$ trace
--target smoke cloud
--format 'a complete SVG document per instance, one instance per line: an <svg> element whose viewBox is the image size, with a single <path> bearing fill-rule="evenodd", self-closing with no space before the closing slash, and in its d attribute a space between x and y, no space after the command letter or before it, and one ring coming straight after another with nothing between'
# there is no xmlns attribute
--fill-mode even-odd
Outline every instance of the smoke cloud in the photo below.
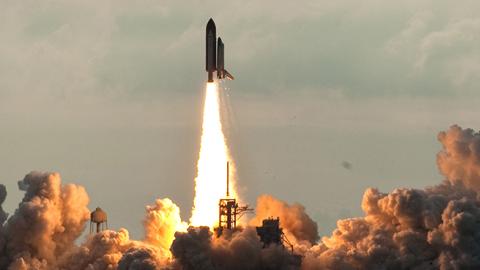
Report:
<svg viewBox="0 0 480 270"><path fill-rule="evenodd" d="M5 244L6 242L3 231L3 224L9 215L4 211L2 206L6 198L7 193L4 185L0 184L0 267L7 264L6 260L8 259L4 256L5 252Z"/></svg>
<svg viewBox="0 0 480 270"><path fill-rule="evenodd" d="M456 125L454 125L447 131L439 133L438 140L443 144L443 150L438 153L437 158L438 167L442 174L446 176L449 181L453 183L460 183L473 190L480 191L480 133L475 133L471 128L463 129Z"/></svg>
<svg viewBox="0 0 480 270"><path fill-rule="evenodd" d="M25 192L24 198L15 212L1 228L0 239L0 269L34 269L38 270L49 269L97 270L104 269L158 269L169 264L171 255L169 250L175 231L187 227L181 221L178 207L170 199L156 200L155 205L146 207L147 214L144 222L146 235L144 241L138 241L130 240L127 229L122 229L118 231L108 230L92 235L87 236L86 241L79 246L74 243L84 230L91 214L87 207L89 200L88 196L83 187L72 184L62 185L59 173L52 173L30 172L23 180L18 182L19 188ZM4 187L0 185L0 204L5 200L6 192ZM3 219L8 216L2 210L0 215Z"/></svg>
<svg viewBox="0 0 480 270"><path fill-rule="evenodd" d="M181 221L180 214L180 209L169 199L157 199L154 206L146 206L146 217L144 221L145 235L145 242L161 248L165 254L169 254L170 247L174 239L174 235L176 231L185 231L188 225L184 222Z"/></svg>
<svg viewBox="0 0 480 270"><path fill-rule="evenodd" d="M446 180L439 185L422 190L416 189L396 189L387 195L371 188L366 190L362 202L362 208L365 213L364 217L337 221L337 228L330 237L324 237L321 242L306 252L303 264L304 269L478 269L480 265L480 203L478 199L479 175L480 164L478 160L480 153L479 140L480 134L470 129L463 129L453 125L449 130L440 133L438 137L444 148L437 156L438 165Z"/></svg>
<svg viewBox="0 0 480 270"><path fill-rule="evenodd" d="M6 198L7 194L7 193L6 189L4 185L0 184L0 225L2 225L4 223L8 216L8 215L9 214L4 211L2 206Z"/></svg>
<svg viewBox="0 0 480 270"><path fill-rule="evenodd" d="M128 230L120 229L118 232L110 230L103 231L88 237L87 241L79 247L74 249L66 256L62 260L59 269L69 269L76 270L87 269L91 270L112 269L155 269L165 263L165 256L160 248L138 241L134 241L129 238Z"/></svg>
<svg viewBox="0 0 480 270"><path fill-rule="evenodd" d="M255 209L256 213L255 217L250 223L255 226L260 226L263 220L270 217L279 217L285 234L291 239L297 242L308 241L311 245L319 240L317 224L306 214L304 206L297 203L290 205L269 195L262 195L257 200L257 205Z"/></svg>
<svg viewBox="0 0 480 270"><path fill-rule="evenodd" d="M373 188L366 189L362 201L363 217L339 220L331 236L319 238L316 224L300 204L289 204L268 195L258 197L255 216L246 227L232 232L225 231L219 238L207 227L189 227L181 221L179 208L169 199L159 199L146 208L144 241L130 240L127 229L109 230L87 236L80 245L74 242L82 234L89 217L87 192L81 187L73 184L62 184L59 173L32 172L19 182L19 188L25 192L24 198L12 215L8 217L1 207L7 193L4 186L0 185L0 220L3 224L0 229L0 269L81 270L120 269L124 270L145 269L324 269L479 269L480 263L480 132L454 126L441 133L437 136L443 147L437 156L438 168L446 179L437 185L423 189L398 188L387 194ZM297 257L289 249L279 245L263 246L254 227L260 225L263 219L269 217L279 217L281 227L293 244L295 253L303 258L300 266L296 261Z"/></svg>
<svg viewBox="0 0 480 270"><path fill-rule="evenodd" d="M250 227L231 233L225 233L218 237L214 236L208 227L191 227L185 232L177 232L171 248L173 256L176 258L175 267L186 270L193 269L230 269L234 270L249 269L295 269L292 256L289 251L278 245L272 245L263 249L254 227Z"/></svg>
<svg viewBox="0 0 480 270"><path fill-rule="evenodd" d="M71 253L63 258L60 269L87 269L91 270L112 269L126 270L149 269L167 269L171 263L171 254L169 249L174 237L175 231L185 231L187 225L181 221L179 208L169 199L157 199L154 205L146 206L146 216L143 222L145 229L145 237L144 241L140 241L130 240L127 229L121 229L117 232L108 230L89 236L84 244L77 248L73 249Z"/></svg>
<svg viewBox="0 0 480 270"><path fill-rule="evenodd" d="M4 226L3 233L6 243L2 261L11 264L11 269L45 269L51 265L55 265L60 256L74 245L74 240L78 238L82 232L89 217L89 211L86 206L89 199L83 187L71 184L61 186L60 174L54 173L47 173L33 172L25 176L23 180L18 182L19 188L25 191L25 196L13 215L8 220Z"/></svg>

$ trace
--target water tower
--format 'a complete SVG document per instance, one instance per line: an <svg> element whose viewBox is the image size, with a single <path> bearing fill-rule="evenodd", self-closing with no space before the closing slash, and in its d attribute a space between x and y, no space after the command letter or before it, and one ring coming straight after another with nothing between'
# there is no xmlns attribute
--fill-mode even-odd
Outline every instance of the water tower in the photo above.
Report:
<svg viewBox="0 0 480 270"><path fill-rule="evenodd" d="M98 207L94 210L96 211L91 212L90 227L90 233L94 233L94 229L97 234L101 231L108 229L107 216L106 212L104 211L99 207ZM94 227L94 223L95 225L95 230Z"/></svg>

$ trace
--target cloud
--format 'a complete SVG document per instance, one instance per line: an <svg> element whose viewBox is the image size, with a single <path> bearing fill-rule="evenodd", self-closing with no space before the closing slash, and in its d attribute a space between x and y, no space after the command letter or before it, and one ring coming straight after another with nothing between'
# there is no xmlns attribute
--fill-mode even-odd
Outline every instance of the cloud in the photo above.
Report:
<svg viewBox="0 0 480 270"><path fill-rule="evenodd" d="M474 55L479 54L474 45L480 38L478 31L480 27L480 20L471 18L467 18L460 20L450 22L444 26L444 28L440 30L430 32L421 39L419 49L419 56L415 66L419 68L424 68L428 61L440 58L441 59L446 56L461 56L462 58L468 55Z"/></svg>
<svg viewBox="0 0 480 270"><path fill-rule="evenodd" d="M199 68L202 64L202 48L190 44L202 44L204 24L208 17L214 17L226 42L228 66L238 74L239 81L234 84L245 91L269 93L302 89L344 89L348 95L357 96L360 90L365 97L384 91L392 95L415 94L420 90L426 91L423 86L434 74L441 80L453 81L455 88L478 85L473 75L477 65L468 59L479 54L476 46L476 2L470 2L471 8L462 8L453 1L440 5L428 0L403 3L382 3L370 0L360 6L350 1L331 2L306 0L296 4L248 1L241 4L213 1L188 3L140 1L133 3L126 1L107 1L100 4L93 1L73 1L66 3L61 1L9 3L0 11L5 42L0 45L0 55L4 60L0 67L0 92L3 96L15 97L27 93L54 96L60 99L85 96L124 95L140 98L170 94L184 94L204 77ZM415 66L429 72L417 75L414 82L408 83L396 78L402 73L412 74ZM451 93L452 89L443 88L439 93ZM442 54L448 56L441 61L431 59L443 58ZM384 48L395 54L384 53ZM456 65L455 69L447 69L451 65Z"/></svg>

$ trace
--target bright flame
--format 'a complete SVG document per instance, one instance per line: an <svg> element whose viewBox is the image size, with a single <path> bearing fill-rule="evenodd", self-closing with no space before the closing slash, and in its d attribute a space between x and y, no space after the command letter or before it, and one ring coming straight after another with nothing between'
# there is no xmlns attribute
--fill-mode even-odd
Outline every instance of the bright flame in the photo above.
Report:
<svg viewBox="0 0 480 270"><path fill-rule="evenodd" d="M218 224L218 204L220 199L226 197L226 163L230 160L230 169L233 170L233 163L230 158L228 147L223 133L220 112L218 87L216 83L207 83L204 107L202 130L201 144L197 168L197 175L195 181L195 193L194 206L192 210L192 215L190 219L190 225L197 226L208 226L212 228ZM236 197L235 184L230 176L230 196Z"/></svg>

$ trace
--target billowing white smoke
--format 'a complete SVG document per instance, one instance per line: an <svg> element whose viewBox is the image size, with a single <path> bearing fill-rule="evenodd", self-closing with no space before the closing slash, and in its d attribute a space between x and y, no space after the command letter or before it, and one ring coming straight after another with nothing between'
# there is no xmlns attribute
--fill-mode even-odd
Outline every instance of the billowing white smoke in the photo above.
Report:
<svg viewBox="0 0 480 270"><path fill-rule="evenodd" d="M2 205L6 199L7 193L6 189L4 185L0 184L0 226L4 223L8 216L8 214L3 210Z"/></svg>
<svg viewBox="0 0 480 270"><path fill-rule="evenodd" d="M161 249L164 254L169 254L170 247L174 239L174 235L176 231L186 231L188 225L184 222L181 221L180 214L180 209L169 199L157 199L154 206L146 206L146 217L144 221L145 235L145 242L153 245Z"/></svg>
<svg viewBox="0 0 480 270"><path fill-rule="evenodd" d="M5 247L2 261L10 264L11 269L23 269L28 265L35 269L46 269L48 265L54 265L66 250L71 249L75 239L79 237L84 229L84 224L89 219L88 201L88 197L83 187L71 184L62 186L60 176L55 173L46 173L32 172L18 183L20 189L25 191L24 198L15 212L8 220L2 229L5 240Z"/></svg>
<svg viewBox="0 0 480 270"><path fill-rule="evenodd" d="M269 195L261 195L257 200L257 204L255 210L256 214L255 218L251 220L250 224L254 226L260 226L263 220L270 217L277 217L280 219L284 232L288 238L297 243L307 242L303 244L313 244L317 242L319 238L317 224L306 214L304 206L297 203L290 205Z"/></svg>
<svg viewBox="0 0 480 270"><path fill-rule="evenodd" d="M317 225L305 212L305 208L298 204L291 205L267 195L258 197L256 209L256 216L249 222L252 226L233 232L224 232L221 237L215 237L208 227L190 227L187 232L178 232L171 248L173 254L177 260L175 266L185 269L239 269L296 269L294 258L289 250L277 245L271 245L264 248L258 237L254 226L260 226L263 219L274 216L280 218L283 230L293 243L305 245L307 248L318 239Z"/></svg>
<svg viewBox="0 0 480 270"><path fill-rule="evenodd" d="M307 269L480 269L480 202L477 198L480 185L479 171L480 167L480 134L470 129L464 130L457 126L452 126L448 131L440 133L439 138L444 148L438 155L438 166L447 179L439 185L422 190L412 189L397 189L388 194L382 193L375 189L367 189L363 197L362 206L365 213L365 217L337 221L338 226L331 237L323 238L321 242L306 252L303 267Z"/></svg>
<svg viewBox="0 0 480 270"><path fill-rule="evenodd" d="M444 147L437 157L439 170L446 178L441 184L424 189L396 189L389 193L384 193L372 188L366 190L362 201L363 217L339 220L336 229L331 236L322 238L318 243L317 228L300 204L289 205L270 196L261 196L256 204L257 216L250 221L250 225L258 225L262 219L270 216L279 217L285 233L295 245L295 250L303 256L301 269L480 269L480 133L453 125L449 130L440 133L438 138ZM84 189L75 185L62 185L58 174L33 172L18 184L26 193L18 208L1 227L0 240L0 269L90 269L296 269L290 250L274 245L264 248L252 226L232 233L225 233L220 237L215 237L208 227L191 227L185 232L173 232L184 229L185 224L181 222L178 207L168 199L157 200L154 205L146 207L147 216L144 221L145 231L145 241L130 240L126 230L106 231L88 237L82 245L76 246L74 241L81 233L88 218L88 198ZM5 201L6 191L0 184L0 202ZM6 218L6 214L0 207L0 222Z"/></svg>
<svg viewBox="0 0 480 270"><path fill-rule="evenodd" d="M7 269L11 270L24 269L46 270L57 269L81 270L126 269L156 269L168 265L171 256L169 248L176 230L183 229L186 225L180 221L179 208L168 199L157 200L155 205L146 207L147 216L144 221L146 234L145 241L130 241L127 229L121 229L117 232L109 230L93 235L88 236L85 242L79 246L75 245L74 241L81 235L90 216L90 212L87 207L89 199L83 187L71 184L62 185L59 173L46 173L32 172L19 182L20 189L25 191L25 195L17 210L0 229L0 269ZM4 201L6 194L4 186L0 184L0 203ZM4 219L6 215L0 207L0 218Z"/></svg>
<svg viewBox="0 0 480 270"><path fill-rule="evenodd" d="M2 205L4 203L7 194L6 189L4 185L0 184L0 267L1 267L7 264L7 258L5 258L5 243L6 241L4 237L3 228L3 224L9 215L4 211Z"/></svg>
<svg viewBox="0 0 480 270"><path fill-rule="evenodd" d="M60 260L58 267L60 269L82 270L85 269L93 270L112 269L154 269L166 263L165 258L165 254L158 247L146 243L129 239L128 231L121 228L118 232L107 230L94 235L87 238L87 241L79 247L72 249L69 253Z"/></svg>
<svg viewBox="0 0 480 270"><path fill-rule="evenodd" d="M291 257L289 251L279 246L273 245L263 249L254 227L248 227L243 230L235 232L232 234L225 233L220 237L214 237L208 227L190 227L187 232L177 232L176 238L171 247L172 252L176 259L174 266L176 268L187 270L194 269L203 269L207 270L220 269L238 270L249 269L292 269Z"/></svg>
<svg viewBox="0 0 480 270"><path fill-rule="evenodd" d="M318 244L310 245L316 238L316 226L299 205L290 206L269 196L260 197L256 208L258 216L252 220L252 224L258 224L264 218L270 216L279 216L285 232L294 241L296 251L303 255L302 269L474 269L480 269L480 203L477 192L480 185L480 134L468 129L464 130L454 125L448 131L440 133L439 138L443 145L443 149L438 156L438 166L446 178L440 185L423 189L397 189L389 193L382 193L375 189L366 189L361 205L365 213L364 217L339 220L336 229L330 237L324 237ZM285 252L273 252L265 256L270 248L258 250L258 246L249 243L256 243L255 234L248 229L219 239L210 236L207 230L192 228L186 233L178 233L171 250L185 269L263 269L289 269L293 267L289 262L289 254ZM269 264L269 262L283 262L279 265ZM243 258L248 253L248 259Z"/></svg>
<svg viewBox="0 0 480 270"><path fill-rule="evenodd" d="M447 131L439 133L438 138L443 146L443 150L437 154L437 163L442 174L445 175L452 184L459 183L477 192L480 192L480 134L475 132L471 129L463 129L456 125L454 125Z"/></svg>

